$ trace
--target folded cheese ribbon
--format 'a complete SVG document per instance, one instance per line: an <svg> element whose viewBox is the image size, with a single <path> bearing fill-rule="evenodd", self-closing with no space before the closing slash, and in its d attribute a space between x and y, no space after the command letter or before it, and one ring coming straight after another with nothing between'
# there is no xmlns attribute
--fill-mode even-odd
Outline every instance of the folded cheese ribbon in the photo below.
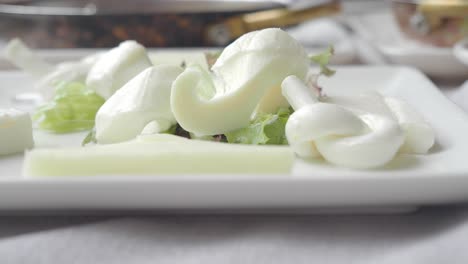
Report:
<svg viewBox="0 0 468 264"><path fill-rule="evenodd" d="M255 113L267 113L275 111L282 106L287 106L288 102L282 97L280 85L284 78L290 75L295 75L301 78L305 78L310 63L305 50L296 40L280 29L271 28L258 31L254 31L244 35L226 47L212 68L212 72L208 72L200 67L189 65L179 77L173 82L171 97L171 108L178 123L186 130L198 135L210 135L221 134L247 126Z"/></svg>

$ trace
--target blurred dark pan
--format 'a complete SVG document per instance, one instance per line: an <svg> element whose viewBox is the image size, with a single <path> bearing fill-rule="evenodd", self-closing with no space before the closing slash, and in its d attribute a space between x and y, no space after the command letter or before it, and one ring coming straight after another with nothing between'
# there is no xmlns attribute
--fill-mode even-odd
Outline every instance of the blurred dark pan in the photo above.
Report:
<svg viewBox="0 0 468 264"><path fill-rule="evenodd" d="M204 0L143 0L121 1L104 0L86 1L82 0L64 1L51 0L45 1L26 1L0 0L0 37L5 38L19 37L32 47L41 48L111 47L126 39L134 39L148 47L182 47L219 46L224 45L241 35L249 31L269 27L285 27L311 19L336 14L341 10L339 0L260 1L230 0L226 1Z"/></svg>

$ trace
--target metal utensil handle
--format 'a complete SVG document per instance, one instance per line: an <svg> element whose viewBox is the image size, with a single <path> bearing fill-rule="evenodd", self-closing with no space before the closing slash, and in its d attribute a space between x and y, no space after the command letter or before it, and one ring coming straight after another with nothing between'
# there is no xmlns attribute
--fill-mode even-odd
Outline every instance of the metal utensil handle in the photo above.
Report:
<svg viewBox="0 0 468 264"><path fill-rule="evenodd" d="M418 11L428 16L445 17L464 17L468 16L468 2L464 0L427 0L421 1L418 5Z"/></svg>
<svg viewBox="0 0 468 264"><path fill-rule="evenodd" d="M218 45L225 45L231 40L251 31L271 27L284 27L297 24L311 19L338 14L341 10L341 6L340 1L335 0L328 3L299 10L293 10L286 8L280 8L245 14L229 18L223 22L212 25L207 28L206 35L210 43L211 42Z"/></svg>
<svg viewBox="0 0 468 264"><path fill-rule="evenodd" d="M468 2L464 0L425 0L420 2L417 6L417 11L414 17L414 20L418 21L417 26L414 26L417 30L424 34L427 34L441 27L443 23L443 18L463 18L468 17Z"/></svg>

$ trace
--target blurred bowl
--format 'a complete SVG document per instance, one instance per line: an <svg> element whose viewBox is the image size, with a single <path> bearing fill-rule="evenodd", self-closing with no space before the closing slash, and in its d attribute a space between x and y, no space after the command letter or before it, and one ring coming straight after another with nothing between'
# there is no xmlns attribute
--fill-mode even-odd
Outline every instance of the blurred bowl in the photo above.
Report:
<svg viewBox="0 0 468 264"><path fill-rule="evenodd" d="M456 58L461 62L466 65L468 65L468 39L465 39L456 43L453 49L453 53Z"/></svg>
<svg viewBox="0 0 468 264"><path fill-rule="evenodd" d="M391 0L393 13L401 31L408 37L419 41L428 44L441 47L451 47L466 36L468 32L468 1L460 0Z"/></svg>

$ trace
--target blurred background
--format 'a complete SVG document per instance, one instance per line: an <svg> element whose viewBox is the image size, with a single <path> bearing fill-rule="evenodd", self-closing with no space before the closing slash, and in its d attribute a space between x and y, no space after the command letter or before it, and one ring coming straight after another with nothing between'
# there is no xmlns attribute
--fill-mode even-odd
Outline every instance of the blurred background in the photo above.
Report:
<svg viewBox="0 0 468 264"><path fill-rule="evenodd" d="M318 52L329 45L334 45L336 53L332 63L339 64L402 64L417 67L430 76L439 79L465 79L468 74L468 67L456 58L452 49L468 31L467 0L424 0L420 1L388 0L275 0L138 0L126 1L104 0L0 0L0 47L10 39L18 37L33 48L44 49L43 56L52 61L75 59L88 52L82 48L100 48L113 47L124 40L133 39L148 47L159 48L202 48L219 49L246 32L267 27L282 27L302 43L311 53ZM6 67L6 62L0 60L0 67Z"/></svg>

